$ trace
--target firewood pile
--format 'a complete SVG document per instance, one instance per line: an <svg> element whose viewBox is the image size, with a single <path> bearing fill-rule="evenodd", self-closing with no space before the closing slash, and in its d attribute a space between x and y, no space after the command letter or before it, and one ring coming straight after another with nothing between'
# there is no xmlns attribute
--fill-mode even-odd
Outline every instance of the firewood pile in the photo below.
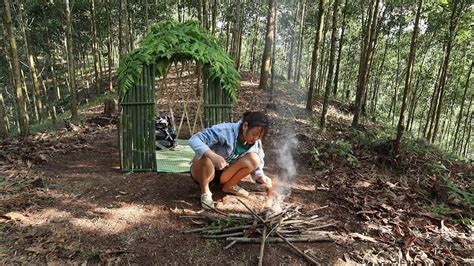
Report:
<svg viewBox="0 0 474 266"><path fill-rule="evenodd" d="M277 213L269 209L265 209L259 213L253 210L247 205L239 199L239 202L252 214L234 213L227 214L215 209L212 210L219 216L202 215L190 216L182 216L182 218L188 218L201 221L196 223L205 226L185 231L183 233L199 233L204 239L216 239L225 240L229 242L225 247L226 250L236 244L245 243L260 243L260 257L259 266L263 262L265 243L285 243L311 263L316 264L315 258L311 255L311 250L302 251L292 243L299 242L313 242L336 241L340 238L332 232L320 230L337 225L334 223L328 222L326 217L319 216L316 212L328 206L326 206L303 213L301 206L293 204L284 204L281 211Z"/></svg>

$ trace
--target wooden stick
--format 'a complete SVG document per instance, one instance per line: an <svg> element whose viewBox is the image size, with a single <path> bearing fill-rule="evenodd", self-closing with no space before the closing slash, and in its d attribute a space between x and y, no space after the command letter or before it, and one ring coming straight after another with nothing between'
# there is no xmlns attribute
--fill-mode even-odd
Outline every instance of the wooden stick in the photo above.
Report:
<svg viewBox="0 0 474 266"><path fill-rule="evenodd" d="M305 253L301 251L298 247L295 246L288 240L282 235L278 232L275 232L278 237L280 238L291 247L297 251L297 252L308 260L312 263L316 265L318 264L316 261ZM238 201L242 204L259 220L267 227L268 226L262 218L258 215L244 203L244 202L237 198Z"/></svg>
<svg viewBox="0 0 474 266"><path fill-rule="evenodd" d="M333 241L335 240L331 238L326 236L311 236L297 237L283 238L279 237L267 237L266 240L267 243L289 243L285 241L285 240L293 242L324 242ZM227 240L231 241L235 241L243 243L261 243L262 239L261 238L257 238L235 237L228 237ZM317 264L311 257L310 261L316 264ZM301 250L300 251L303 253Z"/></svg>
<svg viewBox="0 0 474 266"><path fill-rule="evenodd" d="M211 210L212 210L217 213L222 215L227 216L227 214L221 211L220 211L209 205L204 202L200 202L202 203L206 206Z"/></svg>
<svg viewBox="0 0 474 266"><path fill-rule="evenodd" d="M231 247L236 243L239 242L235 240L233 241L228 245L223 249L226 250Z"/></svg>
<svg viewBox="0 0 474 266"><path fill-rule="evenodd" d="M241 225L243 226L238 226L232 227L221 229L217 229L206 231L205 233L209 234L213 234L226 233L236 231L242 229L246 229L251 227L253 225Z"/></svg>
<svg viewBox="0 0 474 266"><path fill-rule="evenodd" d="M260 252L258 266L262 266L263 264L264 251L265 243L267 237L266 235L266 231L267 227L265 226L264 225L263 230L261 240Z"/></svg>
<svg viewBox="0 0 474 266"><path fill-rule="evenodd" d="M217 239L231 237L237 236L241 236L245 233L241 232L237 232L233 233L217 235L203 235L203 238L212 239Z"/></svg>

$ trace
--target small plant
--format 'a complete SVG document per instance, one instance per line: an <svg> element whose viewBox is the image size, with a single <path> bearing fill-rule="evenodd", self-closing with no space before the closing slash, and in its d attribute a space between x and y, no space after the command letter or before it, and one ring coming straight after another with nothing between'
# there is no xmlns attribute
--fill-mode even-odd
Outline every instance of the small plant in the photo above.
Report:
<svg viewBox="0 0 474 266"><path fill-rule="evenodd" d="M450 209L443 203L436 205L430 208L428 208L428 210L434 213L440 214L441 215L445 215Z"/></svg>
<svg viewBox="0 0 474 266"><path fill-rule="evenodd" d="M340 157L345 158L352 167L357 167L361 164L359 164L359 160L353 154L352 148L352 144L350 142L343 140L336 140L335 145L331 145L331 146L328 151L331 154L335 155L336 157Z"/></svg>

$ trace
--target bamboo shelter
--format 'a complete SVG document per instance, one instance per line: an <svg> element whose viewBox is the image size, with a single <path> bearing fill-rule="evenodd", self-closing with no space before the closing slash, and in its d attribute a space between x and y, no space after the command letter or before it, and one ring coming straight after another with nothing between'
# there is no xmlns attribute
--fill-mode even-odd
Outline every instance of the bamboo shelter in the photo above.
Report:
<svg viewBox="0 0 474 266"><path fill-rule="evenodd" d="M157 101L168 101L168 110L172 117L179 135L186 124L190 135L195 132L198 122L202 128L218 123L230 121L232 104L236 101L236 95L240 77L231 58L217 43L210 35L195 22L178 23L169 21L153 25L150 31L141 42L138 48L125 55L121 60L118 72L120 87L120 101L121 107L119 129L121 168L123 172L157 171L158 167L156 158L154 118L157 110ZM164 90L167 86L167 77L171 68L175 67L178 82L176 86L179 88L184 66L190 62L202 68L202 94L190 89L185 93L178 91L179 100L173 96L159 98L160 90ZM197 102L194 117L190 112L190 105L192 101ZM158 77L160 81L158 92L155 88L155 82ZM181 109L181 116L176 116L176 109ZM180 65L181 71L177 70Z"/></svg>

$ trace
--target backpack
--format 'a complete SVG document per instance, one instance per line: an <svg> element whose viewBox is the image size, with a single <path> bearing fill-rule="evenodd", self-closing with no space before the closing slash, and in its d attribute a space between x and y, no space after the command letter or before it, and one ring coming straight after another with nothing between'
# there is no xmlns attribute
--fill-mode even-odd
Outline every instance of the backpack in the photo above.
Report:
<svg viewBox="0 0 474 266"><path fill-rule="evenodd" d="M178 145L176 140L177 136L176 131L173 126L171 117L168 115L161 115L155 117L155 128L156 150L166 150L175 148Z"/></svg>

